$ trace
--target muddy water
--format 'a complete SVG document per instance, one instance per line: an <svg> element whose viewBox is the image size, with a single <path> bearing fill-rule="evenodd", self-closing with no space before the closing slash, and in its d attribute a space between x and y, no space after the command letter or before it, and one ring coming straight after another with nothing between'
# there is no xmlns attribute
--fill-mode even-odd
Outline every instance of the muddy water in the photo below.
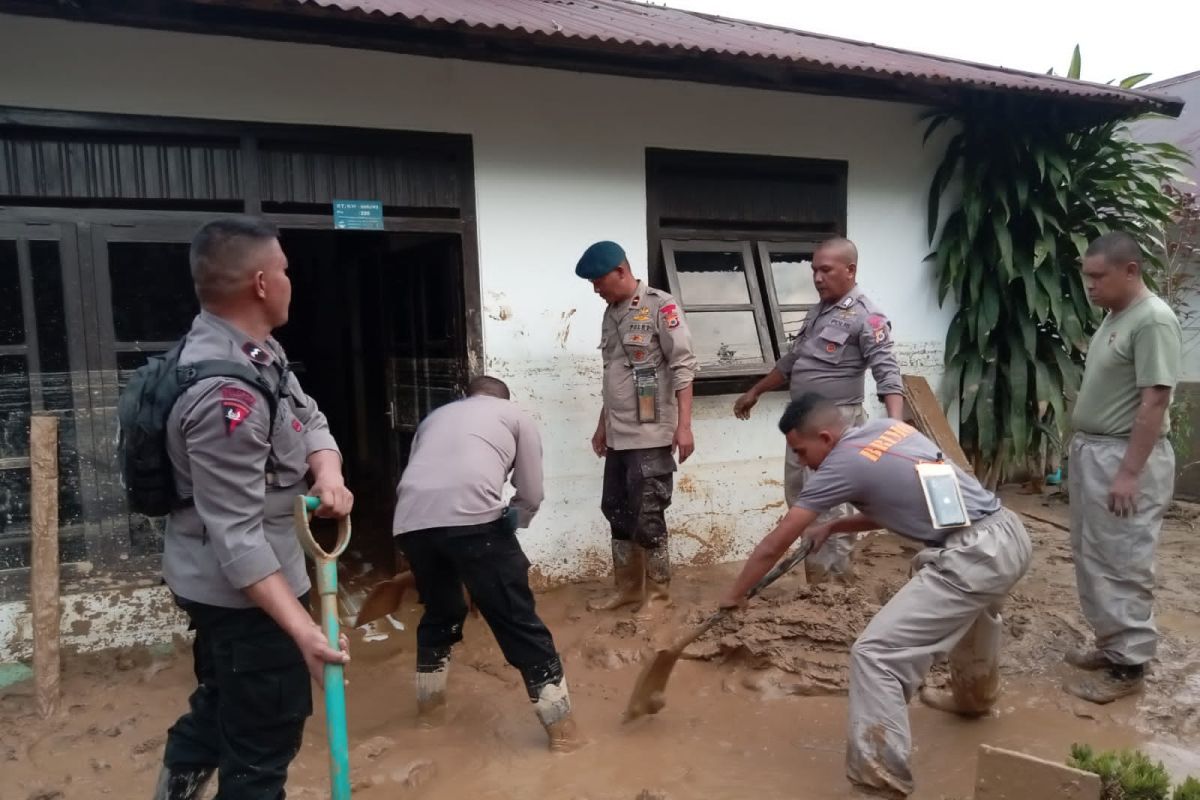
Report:
<svg viewBox="0 0 1200 800"><path fill-rule="evenodd" d="M413 634L420 610L410 602L396 617L405 630L381 626L387 637L353 641L348 694L355 799L562 798L569 800L633 800L637 798L839 798L855 796L841 774L845 725L844 648L871 613L907 576L902 547L888 536L866 544L858 587L806 588L800 576L789 576L766 593L738 626L727 625L699 642L673 676L660 714L625 725L619 718L646 651L707 609L736 569L727 565L685 571L675 585L677 607L660 625L638 625L624 613L587 613L586 600L602 588L594 583L557 589L539 596L539 606L563 653L581 727L592 743L571 756L551 756L516 672L507 666L481 620L472 619L451 663L449 720L438 730L417 729L413 693ZM1061 650L1074 643L1073 597L1056 588L1063 580L1053 535L1046 530L1030 582L1012 605L1006 643L1005 694L992 717L966 721L913 705L917 798L970 797L977 746L983 742L1061 761L1074 741L1103 748L1153 744L1153 754L1178 772L1197 769L1197 736L1188 732L1189 709L1169 700L1200 689L1189 638L1170 632L1166 659L1144 698L1132 698L1101 708L1071 700L1059 691ZM0 798L149 798L166 728L183 709L192 679L186 646L171 655L153 656L146 651L67 659L63 716L51 722L38 721L27 682L0 698ZM289 797L311 800L328 797L320 701L289 783ZM1168 601L1166 610L1195 626L1195 612Z"/></svg>

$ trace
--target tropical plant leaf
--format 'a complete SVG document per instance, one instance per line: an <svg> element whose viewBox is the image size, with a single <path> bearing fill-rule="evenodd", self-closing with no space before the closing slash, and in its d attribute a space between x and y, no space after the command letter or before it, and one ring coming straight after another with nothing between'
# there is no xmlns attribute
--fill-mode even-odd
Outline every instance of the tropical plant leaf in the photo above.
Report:
<svg viewBox="0 0 1200 800"><path fill-rule="evenodd" d="M1078 80L1081 74L1081 52L1078 43L1074 49L1068 70L1067 77Z"/></svg>

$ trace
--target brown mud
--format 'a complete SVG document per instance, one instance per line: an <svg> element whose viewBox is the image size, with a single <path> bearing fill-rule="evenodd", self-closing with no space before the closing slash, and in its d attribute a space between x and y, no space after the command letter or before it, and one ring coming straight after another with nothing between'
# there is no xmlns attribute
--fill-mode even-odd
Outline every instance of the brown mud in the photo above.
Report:
<svg viewBox="0 0 1200 800"><path fill-rule="evenodd" d="M855 798L843 775L847 649L857 633L907 578L909 546L883 533L860 543L857 584L805 586L801 568L780 580L740 614L691 645L677 664L660 714L623 725L621 714L644 658L705 616L738 567L721 565L679 570L670 617L651 624L636 622L628 612L587 612L586 601L606 588L600 581L563 587L539 594L539 609L562 651L581 729L592 743L574 755L551 755L516 671L508 667L481 619L471 617L450 666L448 719L440 729L422 730L415 721L413 633L421 611L410 595L393 623L381 620L368 637L353 631L347 690L355 800L549 798L572 800L633 800L637 798ZM1035 563L1006 609L1002 695L995 712L979 720L960 719L912 703L917 798L970 797L977 746L983 742L1061 761L1076 740L1102 747L1145 746L1177 774L1200 771L1200 552L1195 546L1196 507L1186 506L1171 514L1160 546L1158 610L1163 641L1144 694L1100 708L1062 694L1063 651L1086 641L1087 628L1078 612L1067 533L1049 523L1027 521L1035 543ZM41 721L29 681L0 692L0 796L7 800L149 798L168 725L184 710L191 686L190 649L181 639L173 649L116 651L64 658L62 712ZM288 797L307 800L329 797L320 694L301 752L291 770ZM1026 495L1008 495L1009 506L1066 524L1065 506ZM929 682L944 681L944 669L936 668Z"/></svg>

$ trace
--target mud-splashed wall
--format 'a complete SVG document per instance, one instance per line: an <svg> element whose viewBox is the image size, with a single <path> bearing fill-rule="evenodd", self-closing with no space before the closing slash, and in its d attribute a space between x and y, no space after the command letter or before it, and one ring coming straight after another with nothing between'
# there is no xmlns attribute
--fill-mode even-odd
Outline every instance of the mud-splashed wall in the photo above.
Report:
<svg viewBox="0 0 1200 800"><path fill-rule="evenodd" d="M543 427L547 482L546 506L522 539L542 584L603 574L608 568L608 536L598 507L602 466L587 446L599 409L598 327L603 305L571 270L581 250L596 239L623 242L637 271L645 275L646 233L645 152L650 147L846 160L848 164L848 232L861 248L860 281L892 319L902 366L937 380L949 309L938 309L927 262L924 197L939 151L922 146L917 108L900 104L604 76L281 43L116 28L0 15L0 73L23 78L0 82L0 105L109 112L470 133L474 146L484 338L484 368L506 379ZM695 409L696 454L678 473L672 551L679 561L718 561L742 557L782 512L782 439L773 427L785 398L764 399L748 423L731 416L732 396L697 398Z"/></svg>

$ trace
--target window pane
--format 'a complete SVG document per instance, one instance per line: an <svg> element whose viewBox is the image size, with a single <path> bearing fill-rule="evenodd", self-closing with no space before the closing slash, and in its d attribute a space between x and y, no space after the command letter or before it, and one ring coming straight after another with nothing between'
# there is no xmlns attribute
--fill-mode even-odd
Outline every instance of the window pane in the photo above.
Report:
<svg viewBox="0 0 1200 800"><path fill-rule="evenodd" d="M808 314L808 310L784 310L780 312L785 336L785 348L790 348L800 330L801 324L806 318Z"/></svg>
<svg viewBox="0 0 1200 800"><path fill-rule="evenodd" d="M820 300L813 284L811 254L769 251L769 256L777 301L781 305L817 304Z"/></svg>
<svg viewBox="0 0 1200 800"><path fill-rule="evenodd" d="M743 252L739 249L719 252L675 251L674 257L681 294L680 300L687 306L714 304L748 304L750 300L743 261Z"/></svg>
<svg viewBox="0 0 1200 800"><path fill-rule="evenodd" d="M702 368L717 369L728 369L763 365L763 356L753 311L692 312L687 315L687 324L692 334L695 353Z"/></svg>
<svg viewBox="0 0 1200 800"><path fill-rule="evenodd" d="M198 307L193 288L188 261L189 244L173 242L115 242L108 245L109 267L115 337L117 341L167 341L179 338L187 331Z"/></svg>
<svg viewBox="0 0 1200 800"><path fill-rule="evenodd" d="M26 362L24 356L0 356L0 458L24 457L28 454L30 399ZM4 503L0 498L0 507ZM4 512L0 510L0 517Z"/></svg>
<svg viewBox="0 0 1200 800"><path fill-rule="evenodd" d="M20 279L17 256L17 243L12 240L0 240L0 345L12 345L24 343L24 325Z"/></svg>
<svg viewBox="0 0 1200 800"><path fill-rule="evenodd" d="M45 383L59 377L68 378L69 367L60 249L58 241L30 241L29 245L31 269L34 289L34 299L40 368L43 374L43 392L47 391ZM58 409L47 397L46 408Z"/></svg>

